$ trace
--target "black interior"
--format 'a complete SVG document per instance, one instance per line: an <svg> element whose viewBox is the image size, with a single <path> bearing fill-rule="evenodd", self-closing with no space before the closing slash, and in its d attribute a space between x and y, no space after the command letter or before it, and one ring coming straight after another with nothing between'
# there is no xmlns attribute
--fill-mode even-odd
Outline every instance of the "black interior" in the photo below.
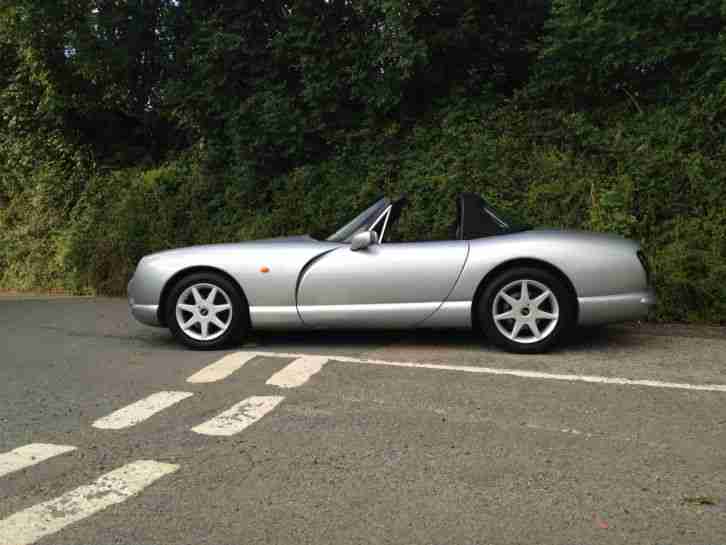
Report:
<svg viewBox="0 0 726 545"><path fill-rule="evenodd" d="M531 228L525 225L520 225L507 219L499 213L480 196L473 193L462 193L456 197L456 221L449 227L448 240L468 240L522 231ZM331 241L348 242L355 233L371 228L371 224L376 220L389 204L388 199L380 199L334 235L327 239ZM402 242L398 229L399 220L403 210L409 203L407 196L403 196L390 203L391 209L386 226L385 242ZM375 228L380 235L384 225L380 222Z"/></svg>
<svg viewBox="0 0 726 545"><path fill-rule="evenodd" d="M461 215L458 219L459 224L457 232L457 240L467 240L497 235L506 229L507 225L492 214L487 212L487 206L485 200L478 195L470 193L462 193L457 200L458 204L457 209Z"/></svg>
<svg viewBox="0 0 726 545"><path fill-rule="evenodd" d="M408 205L409 201L405 196L397 200L393 203L388 221L389 231L389 238L395 237L395 231L404 208Z"/></svg>
<svg viewBox="0 0 726 545"><path fill-rule="evenodd" d="M454 222L449 229L449 238L453 240L463 240L463 228L462 230L463 222L463 209L461 195L456 197L456 218Z"/></svg>

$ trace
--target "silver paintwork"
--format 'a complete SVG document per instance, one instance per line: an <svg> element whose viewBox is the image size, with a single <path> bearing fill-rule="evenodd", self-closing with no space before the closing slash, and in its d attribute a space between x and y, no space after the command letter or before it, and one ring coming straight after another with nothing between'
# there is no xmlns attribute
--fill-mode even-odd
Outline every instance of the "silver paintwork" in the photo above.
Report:
<svg viewBox="0 0 726 545"><path fill-rule="evenodd" d="M465 262L467 251L467 241L381 244L371 246L361 251L353 252L346 248L339 249L314 262L301 274L296 300L301 320L310 327L360 327L403 328L415 326L433 314L448 297ZM337 309L345 313L338 321L332 313Z"/></svg>
<svg viewBox="0 0 726 545"><path fill-rule="evenodd" d="M365 231L355 235L352 239L350 245L350 251L357 251L365 249L372 245L379 244L378 235L376 231ZM385 230L385 224L384 227Z"/></svg>
<svg viewBox="0 0 726 545"><path fill-rule="evenodd" d="M288 306L254 306L249 308L250 317L250 321L256 329L269 330L283 330L306 329L306 325L301 320L296 306L292 305Z"/></svg>
<svg viewBox="0 0 726 545"><path fill-rule="evenodd" d="M579 297L605 296L643 291L648 289L646 275L636 255L639 245L632 241L613 235L575 231L535 230L513 234L472 240L470 254L460 281L451 296L451 300L470 300L473 292L486 274L502 263L524 259L540 260L560 270L570 281Z"/></svg>
<svg viewBox="0 0 726 545"><path fill-rule="evenodd" d="M132 315L139 322L149 325L156 326L160 325L158 319L157 313L158 311L158 305L142 305L136 304L130 299L130 307Z"/></svg>
<svg viewBox="0 0 726 545"><path fill-rule="evenodd" d="M578 298L579 310L579 317L578 324L583 325L594 325L636 319L644 316L646 310L656 304L656 297L652 288L637 292L599 297L592 297Z"/></svg>
<svg viewBox="0 0 726 545"><path fill-rule="evenodd" d="M520 263L540 262L558 270L572 283L578 302L578 323L588 325L643 318L656 300L637 255L639 244L617 236L574 231L534 230L473 240L406 243L378 243L353 252L349 243L315 240L306 236L263 240L252 242L199 246L162 252L143 257L127 289L132 313L141 323L160 325L159 307L162 291L186 272L203 269L216 270L229 275L243 291L248 301L252 328L262 329L293 329L343 327L399 328L404 327L470 327L472 323L473 298L484 278L499 267ZM262 273L261 267L268 267L270 272Z"/></svg>
<svg viewBox="0 0 726 545"><path fill-rule="evenodd" d="M302 305L297 307L303 321L306 325L317 328L333 329L358 328L368 329L391 328L404 328L416 326L434 313L441 306L441 302L406 302L404 303L343 304L313 305Z"/></svg>
<svg viewBox="0 0 726 545"><path fill-rule="evenodd" d="M432 328L468 328L472 326L472 302L445 302L440 306L438 310L424 321L417 325L417 327Z"/></svg>
<svg viewBox="0 0 726 545"><path fill-rule="evenodd" d="M491 311L495 325L501 334L516 343L529 344L541 341L550 336L556 327L559 320L559 303L553 292L545 285L532 279L524 279L511 282L500 289L493 300ZM530 297L530 287L537 289L539 294L533 298ZM549 311L543 310L543 306L548 307Z"/></svg>

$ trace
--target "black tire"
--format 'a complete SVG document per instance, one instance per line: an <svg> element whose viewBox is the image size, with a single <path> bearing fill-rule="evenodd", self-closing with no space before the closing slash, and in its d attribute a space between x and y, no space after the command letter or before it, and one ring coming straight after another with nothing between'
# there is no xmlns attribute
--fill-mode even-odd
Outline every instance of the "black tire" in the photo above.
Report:
<svg viewBox="0 0 726 545"><path fill-rule="evenodd" d="M564 339L573 327L576 314L576 301L561 280L555 275L544 269L533 267L515 267L499 274L488 283L478 300L476 309L479 326L486 337L495 344L511 352L532 354L545 352ZM554 297L554 302L549 296L544 300L542 309L523 303L521 308L510 305L499 295L506 287L505 294L512 296L509 292L507 286L512 286L512 290L522 290L517 282L532 281L527 283L528 291L534 292L535 297L544 293L540 286L546 287ZM499 328L493 314L501 316L509 312L523 320L529 315L529 320L536 319L530 313L540 311L559 316L557 320L546 318L541 320L537 319L532 329L529 325L520 326L520 333L515 333L514 329L516 318L499 320ZM500 327L515 336L511 339L501 331ZM534 329L538 330L543 337L538 341Z"/></svg>
<svg viewBox="0 0 726 545"><path fill-rule="evenodd" d="M178 280L169 293L165 306L165 316L168 327L177 340L188 347L197 350L217 350L233 344L241 343L249 331L249 313L248 304L245 297L235 285L222 275L212 272L193 273ZM229 299L231 306L231 315L227 316L229 320L227 328L215 338L208 340L199 339L191 337L195 332L186 333L178 321L177 304L181 295L185 293L187 289L199 284L215 286L224 293ZM225 313L221 312L222 321L225 317ZM222 328L217 328L220 332Z"/></svg>

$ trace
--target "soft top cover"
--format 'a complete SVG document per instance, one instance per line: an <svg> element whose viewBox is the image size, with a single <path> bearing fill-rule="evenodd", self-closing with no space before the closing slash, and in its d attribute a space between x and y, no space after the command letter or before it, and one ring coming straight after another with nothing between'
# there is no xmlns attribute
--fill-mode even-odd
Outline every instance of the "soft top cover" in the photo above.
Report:
<svg viewBox="0 0 726 545"><path fill-rule="evenodd" d="M518 224L506 218L496 210L479 195L471 193L461 193L457 200L457 212L459 220L457 234L459 239L467 240L523 231L529 229L529 226Z"/></svg>

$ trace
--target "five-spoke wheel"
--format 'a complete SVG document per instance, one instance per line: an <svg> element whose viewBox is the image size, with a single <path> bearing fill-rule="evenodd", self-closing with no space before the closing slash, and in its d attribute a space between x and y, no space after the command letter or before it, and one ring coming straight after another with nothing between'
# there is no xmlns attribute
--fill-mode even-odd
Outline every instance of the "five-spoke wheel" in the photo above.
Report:
<svg viewBox="0 0 726 545"><path fill-rule="evenodd" d="M247 305L243 295L239 291L228 279L221 275L212 272L191 274L179 280L170 292L166 305L167 322L173 334L186 345L198 349L213 349L220 348L234 340L240 340L248 328Z"/></svg>
<svg viewBox="0 0 726 545"><path fill-rule="evenodd" d="M574 317L574 304L570 293L557 276L543 269L523 267L507 270L500 274L489 283L479 299L477 311L480 324L486 335L498 345L516 352L540 352L552 346L571 325Z"/></svg>

